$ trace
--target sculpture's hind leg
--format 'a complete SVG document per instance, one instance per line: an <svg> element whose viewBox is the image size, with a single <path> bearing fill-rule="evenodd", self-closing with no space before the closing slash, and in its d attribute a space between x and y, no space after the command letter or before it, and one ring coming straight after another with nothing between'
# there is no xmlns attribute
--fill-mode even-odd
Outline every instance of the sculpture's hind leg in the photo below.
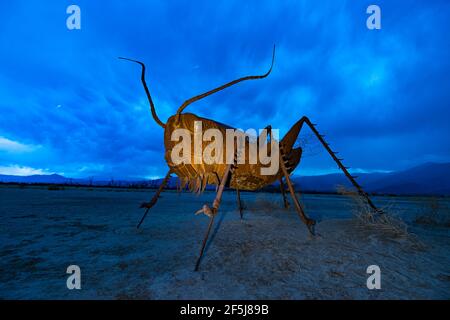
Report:
<svg viewBox="0 0 450 320"><path fill-rule="evenodd" d="M237 203L240 215L241 220L243 217L243 210L240 197L240 193L239 189L236 189L237 197Z"/></svg>
<svg viewBox="0 0 450 320"><path fill-rule="evenodd" d="M232 168L232 164L229 164L226 169L222 178L211 209L206 203L203 208L197 211L196 214L203 213L209 217L210 217L210 221L203 241L199 256L196 263L194 271L198 271L199 267L209 235L211 228L214 223L214 219L218 211L225 186L227 180L230 172Z"/></svg>
<svg viewBox="0 0 450 320"><path fill-rule="evenodd" d="M348 171L349 168L344 166L342 163L343 159L339 159L336 155L337 152L332 151L328 143L325 143L324 136L319 133L315 127L308 118L304 116L294 125L282 140L280 145L280 149L288 152L292 147L300 132L305 122L310 128L327 151L352 184L358 191L361 196L365 198L370 207L380 214L384 213L374 205L372 201L368 195L356 181L356 177L352 176Z"/></svg>
<svg viewBox="0 0 450 320"><path fill-rule="evenodd" d="M140 208L146 208L146 210L143 216L137 226L137 228L139 228L148 213L150 208L155 205L157 201L160 194L167 183L170 177L171 172L170 169L165 178L159 187L159 188L150 201L150 202L141 204Z"/></svg>
<svg viewBox="0 0 450 320"><path fill-rule="evenodd" d="M286 182L287 185L290 192L297 212L300 218L306 225L311 234L314 235L314 232L315 220L308 218L305 214L298 200L287 170L283 159L281 155L280 160L280 166L282 170L283 175L285 176Z"/></svg>
<svg viewBox="0 0 450 320"><path fill-rule="evenodd" d="M281 176L279 180L280 184L280 188L283 199L284 208L289 208L289 201L288 203L285 190L285 186L283 182L282 178Z"/></svg>

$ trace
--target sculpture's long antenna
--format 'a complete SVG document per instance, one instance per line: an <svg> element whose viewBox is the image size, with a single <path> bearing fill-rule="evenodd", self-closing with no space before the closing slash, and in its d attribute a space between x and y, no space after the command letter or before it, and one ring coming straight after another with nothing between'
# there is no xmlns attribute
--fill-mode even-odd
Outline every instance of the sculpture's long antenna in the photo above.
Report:
<svg viewBox="0 0 450 320"><path fill-rule="evenodd" d="M179 116L184 109L190 104L208 96L224 89L238 83L246 80L250 80L261 79L266 77L271 73L275 58L275 44L273 48L272 62L270 68L266 73L262 75L250 76L243 77L232 81L228 83L207 92L193 97L187 100L181 105L177 111L177 116Z"/></svg>
<svg viewBox="0 0 450 320"><path fill-rule="evenodd" d="M139 61L127 58L121 57L119 57L119 59L131 61L140 64L142 68L141 80L145 90L151 109L151 112L154 119L162 128L165 128L165 124L159 119L156 113L155 107L153 102L148 88L146 83L145 76L145 64Z"/></svg>

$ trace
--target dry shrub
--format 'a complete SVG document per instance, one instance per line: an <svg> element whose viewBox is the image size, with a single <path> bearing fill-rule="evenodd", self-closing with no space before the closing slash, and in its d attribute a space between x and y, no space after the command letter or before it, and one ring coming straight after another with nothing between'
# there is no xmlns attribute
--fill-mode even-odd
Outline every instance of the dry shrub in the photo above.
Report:
<svg viewBox="0 0 450 320"><path fill-rule="evenodd" d="M277 210L283 209L284 207L282 201L271 199L267 199L266 195L257 195L255 200L253 204L249 207L253 210L256 211L261 211L271 212Z"/></svg>
<svg viewBox="0 0 450 320"><path fill-rule="evenodd" d="M342 186L338 186L338 193L345 195L351 198L354 204L353 209L353 213L360 225L368 230L372 232L375 231L380 233L382 239L388 240L396 240L397 242L401 242L403 247L421 251L426 250L427 246L416 237L418 236L409 231L407 225L399 216L399 209L395 208L395 204L392 200L386 205L380 209L383 211L383 215L376 212L368 205L367 201L354 190L350 190Z"/></svg>
<svg viewBox="0 0 450 320"><path fill-rule="evenodd" d="M66 189L62 186L54 185L48 185L47 188L47 190L52 191L57 191L64 190Z"/></svg>
<svg viewBox="0 0 450 320"><path fill-rule="evenodd" d="M395 208L395 203L392 201L385 206L379 209L383 210L383 214L380 214L374 211L369 205L366 200L355 191L342 186L338 186L337 191L338 193L349 197L352 201L354 205L352 208L352 213L361 225L381 231L382 233L394 238L416 238L408 230L407 224L398 217L398 209Z"/></svg>
<svg viewBox="0 0 450 320"><path fill-rule="evenodd" d="M436 197L430 197L425 201L422 214L417 216L414 222L420 224L438 226L450 227L450 211L447 205L441 201Z"/></svg>

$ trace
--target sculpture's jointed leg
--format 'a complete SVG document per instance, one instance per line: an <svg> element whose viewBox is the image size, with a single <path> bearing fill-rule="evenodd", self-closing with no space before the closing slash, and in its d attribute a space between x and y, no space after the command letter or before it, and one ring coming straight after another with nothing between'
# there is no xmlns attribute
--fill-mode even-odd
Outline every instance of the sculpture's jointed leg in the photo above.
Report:
<svg viewBox="0 0 450 320"><path fill-rule="evenodd" d="M289 206L289 201L288 203L285 191L285 186L283 182L282 178L281 176L279 180L280 184L280 188L283 199L284 207L287 209Z"/></svg>
<svg viewBox="0 0 450 320"><path fill-rule="evenodd" d="M197 211L196 214L203 213L209 217L210 217L210 221L203 241L199 256L196 263L195 267L195 271L198 271L199 266L201 261L211 228L214 223L214 219L218 211L223 193L228 177L231 171L233 165L229 164L226 169L224 173L217 191L216 196L213 202L212 209L206 203L203 208Z"/></svg>
<svg viewBox="0 0 450 320"><path fill-rule="evenodd" d="M243 217L243 209L241 204L240 193L239 189L236 189L237 197L237 203L240 215L241 220Z"/></svg>
<svg viewBox="0 0 450 320"><path fill-rule="evenodd" d="M312 219L308 218L305 214L303 209L300 204L298 200L287 170L284 162L281 155L280 160L280 166L285 177L288 187L297 212L300 218L306 225L311 234L314 235L314 226L316 222Z"/></svg>
<svg viewBox="0 0 450 320"><path fill-rule="evenodd" d="M142 203L140 207L142 208L146 208L146 210L138 225L137 226L138 229L146 217L148 213L150 208L154 205L155 205L157 201L160 194L164 188L170 178L171 171L170 169L163 181L159 187L159 188L150 201L151 202L146 203Z"/></svg>
<svg viewBox="0 0 450 320"><path fill-rule="evenodd" d="M337 152L332 151L328 143L324 140L324 136L320 134L315 127L315 125L306 117L302 117L290 130L283 139L280 146L281 149L285 148L290 149L294 143L298 136L305 122L310 128L327 151L352 184L357 190L360 195L365 198L369 206L377 212L381 214L383 211L379 209L374 205L372 201L368 195L356 181L357 176L352 176L348 171L349 168L344 166L342 163L342 159L340 159L336 156Z"/></svg>

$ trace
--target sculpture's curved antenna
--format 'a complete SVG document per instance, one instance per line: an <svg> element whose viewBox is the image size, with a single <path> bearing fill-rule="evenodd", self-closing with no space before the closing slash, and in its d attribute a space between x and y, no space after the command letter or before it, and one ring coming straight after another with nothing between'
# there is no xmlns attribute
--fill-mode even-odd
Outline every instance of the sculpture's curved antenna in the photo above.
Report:
<svg viewBox="0 0 450 320"><path fill-rule="evenodd" d="M242 81L249 80L261 79L267 77L271 72L274 63L275 57L275 44L273 48L272 62L270 68L266 73L262 75L250 76L243 77L232 81L219 87L202 94L193 97L187 100L181 105L177 111L177 116L179 116L184 109L190 104L208 96L224 89L238 83Z"/></svg>
<svg viewBox="0 0 450 320"><path fill-rule="evenodd" d="M121 57L119 57L119 59L131 61L140 64L142 68L142 72L141 79L143 85L149 102L151 108L151 112L154 119L162 128L165 128L165 124L159 119L156 113L155 107L153 102L148 88L146 83L145 76L145 64L139 61L127 58Z"/></svg>

